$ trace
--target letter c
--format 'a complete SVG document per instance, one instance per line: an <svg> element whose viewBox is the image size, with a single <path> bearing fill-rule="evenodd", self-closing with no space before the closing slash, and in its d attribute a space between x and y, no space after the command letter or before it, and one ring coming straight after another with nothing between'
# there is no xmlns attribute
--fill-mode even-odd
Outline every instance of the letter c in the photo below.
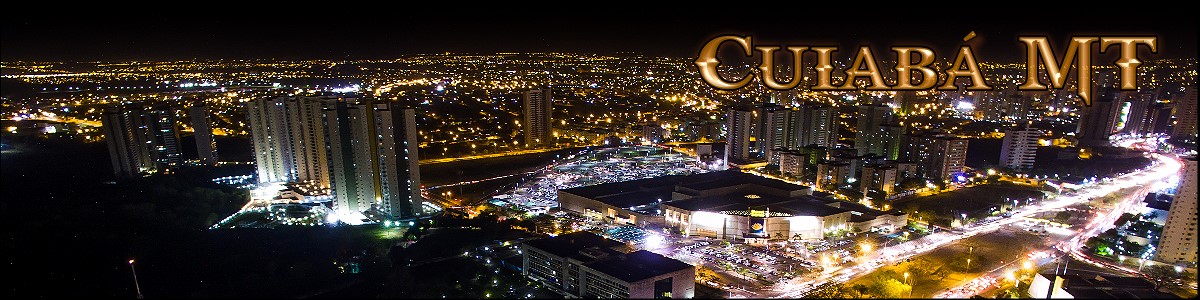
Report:
<svg viewBox="0 0 1200 300"><path fill-rule="evenodd" d="M732 40L739 43L747 57L752 56L751 43L751 36L740 37L733 35L723 35L715 38L706 43L695 62L704 81L715 88L723 90L735 90L743 87L749 83L752 79L750 74L743 75L741 79L736 82L729 82L722 79L718 73L717 67L720 63L716 56L719 47L723 42Z"/></svg>

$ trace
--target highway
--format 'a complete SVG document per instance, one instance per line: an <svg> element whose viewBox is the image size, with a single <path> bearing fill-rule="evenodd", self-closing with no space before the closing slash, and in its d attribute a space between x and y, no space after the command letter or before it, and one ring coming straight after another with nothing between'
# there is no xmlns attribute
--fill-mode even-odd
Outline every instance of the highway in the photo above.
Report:
<svg viewBox="0 0 1200 300"><path fill-rule="evenodd" d="M845 282L870 273L881 266L904 260L972 236L991 232L1023 220L1037 213L1060 210L1068 206L1087 202L1091 199L1107 195L1128 187L1143 185L1148 186L1153 182L1169 177L1180 170L1181 164L1176 158L1156 154L1152 155L1159 163L1141 171L1118 176L1109 180L1103 180L1095 186L1083 189L1072 195L1062 195L1046 200L1039 204L1021 207L1011 217L989 222L970 224L954 232L942 231L905 243L880 249L858 260L852 265L829 269L815 277L802 277L776 285L766 297L779 298L797 298L805 296L811 292L812 287L829 282ZM1079 246L1089 238L1112 226L1113 221L1125 211L1136 206L1138 197L1129 197L1118 204L1118 209L1101 212L1083 230L1076 233L1068 240L1057 245L1057 249L1067 249L1074 256L1083 256L1078 250ZM990 275L970 281L941 294L940 297L969 297L991 285L979 283L992 281L995 276ZM1002 267L995 272L1004 272Z"/></svg>
<svg viewBox="0 0 1200 300"><path fill-rule="evenodd" d="M1137 274L1138 272L1129 268L1110 264L1092 259L1081 251L1081 246L1090 238L1115 226L1115 221L1126 212L1135 210L1144 196L1152 187L1152 183L1175 174L1180 170L1181 163L1173 157L1154 154L1154 157L1160 164L1142 172L1127 174L1106 180L1102 184L1081 190L1078 195L1063 197L1040 208L1035 211L1054 211L1073 204L1086 202L1093 198L1105 196L1130 187L1141 186L1137 191L1129 194L1118 202L1112 210L1096 209L1091 211L1095 214L1084 228L1067 236L1070 238L1059 242L1047 251L1069 255L1073 258L1099 267L1129 274ZM984 291L991 286L969 286L964 285L950 289L936 298L966 298ZM1001 278L1010 268L1002 267L988 273L980 278ZM994 230L999 228L989 225L976 230ZM1039 260L1039 263L1047 263L1055 261L1055 259Z"/></svg>
<svg viewBox="0 0 1200 300"><path fill-rule="evenodd" d="M549 152L572 148L579 148L577 147L564 147L560 148L535 149L511 151L490 154L456 157L429 159L424 159L419 162L421 165L425 165L459 161L508 156L531 154Z"/></svg>

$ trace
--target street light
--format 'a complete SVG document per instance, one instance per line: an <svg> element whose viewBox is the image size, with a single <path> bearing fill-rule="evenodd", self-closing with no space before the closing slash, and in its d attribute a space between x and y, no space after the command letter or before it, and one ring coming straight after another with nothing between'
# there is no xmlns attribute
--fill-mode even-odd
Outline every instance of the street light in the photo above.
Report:
<svg viewBox="0 0 1200 300"><path fill-rule="evenodd" d="M1023 268L1026 269L1031 269L1033 266L1032 262L1028 261L1025 261L1023 264Z"/></svg>
<svg viewBox="0 0 1200 300"><path fill-rule="evenodd" d="M1007 278L1014 281L1015 285L1014 289L1015 288L1018 288L1019 290L1019 285L1020 281L1018 280L1017 279L1014 272L1013 271L1009 271L1006 275Z"/></svg>
<svg viewBox="0 0 1200 300"><path fill-rule="evenodd" d="M137 299L142 299L144 298L141 292L140 291L140 285L137 278L136 274L136 270L134 265L135 261L134 259L130 259L128 262L131 268L132 273L135 284L135 288L137 293Z"/></svg>
<svg viewBox="0 0 1200 300"><path fill-rule="evenodd" d="M905 284L908 285L909 285L909 291L908 296L911 297L913 288L912 286L913 285L908 282L909 274L910 273L906 272L903 275L905 280Z"/></svg>

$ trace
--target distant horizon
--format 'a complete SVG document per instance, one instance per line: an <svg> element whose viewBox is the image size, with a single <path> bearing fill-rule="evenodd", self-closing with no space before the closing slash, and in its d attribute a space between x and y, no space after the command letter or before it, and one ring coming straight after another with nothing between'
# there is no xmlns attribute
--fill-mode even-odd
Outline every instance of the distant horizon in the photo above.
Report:
<svg viewBox="0 0 1200 300"><path fill-rule="evenodd" d="M547 54L593 55L619 57L628 55L661 58L694 59L696 57L664 55L657 55L635 52L593 53L581 52L554 51L550 52L458 52L436 53L420 53L404 54L389 58L346 58L342 59L332 58L270 58L266 57L252 58L188 58L166 59L128 60L2 60L0 63L153 63L191 61L257 61L261 60L280 61L347 61L351 62L396 60L416 56L491 56L512 55ZM1200 60L1200 57L1158 57L1156 58L1144 58L1145 62L1150 62L1172 60ZM992 60L981 60L980 63L1018 64L1025 64L1024 60L997 61ZM834 61L853 59L853 54L841 53L841 49L834 53ZM1103 64L1096 64L1092 68L1109 68L1114 66ZM879 62L892 62L895 60L876 57ZM940 58L945 61L950 58ZM846 54L841 57L837 54ZM807 59L805 63L811 63Z"/></svg>
<svg viewBox="0 0 1200 300"><path fill-rule="evenodd" d="M927 11L908 19L884 14L860 13L869 19L854 19L855 15L804 15L752 16L729 14L723 19L696 18L690 10L645 10L533 11L506 9L465 11L433 11L407 10L383 17L302 14L298 15L234 13L163 17L92 13L90 17L55 19L16 16L3 19L0 61L161 61L211 59L273 59L296 60L319 59L377 59L407 55L446 53L579 53L600 54L635 53L651 56L694 57L709 38L724 34L753 35L756 43L776 45L834 45L847 50L861 45L872 46L881 57L891 46L920 45L934 49L940 59L948 56L963 43L962 37L973 31L977 36L969 42L980 61L1019 61L1025 52L1017 36L1044 35L1056 46L1075 36L1157 35L1159 53L1141 58L1196 58L1196 20L1190 16L1161 13L1106 17L1064 16L1051 20L1027 13L1013 13L999 17L984 17L954 12L945 15ZM946 17L960 17L947 23Z"/></svg>

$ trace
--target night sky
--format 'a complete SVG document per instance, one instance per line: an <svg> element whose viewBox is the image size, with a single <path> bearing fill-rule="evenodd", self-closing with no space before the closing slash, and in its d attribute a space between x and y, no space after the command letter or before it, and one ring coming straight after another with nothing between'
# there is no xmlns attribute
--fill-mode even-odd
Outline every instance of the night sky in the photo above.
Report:
<svg viewBox="0 0 1200 300"><path fill-rule="evenodd" d="M1043 10L1036 16L1055 16L1054 21L1030 17L982 16L958 12L921 12L917 18L900 19L877 12L818 17L800 10L779 10L763 16L742 8L707 12L685 9L673 10L607 9L530 11L511 9L484 9L462 12L449 7L442 9L389 9L356 13L311 11L303 13L281 12L244 12L232 9L210 10L188 10L184 17L169 13L126 15L102 13L66 18L21 15L3 18L2 57L3 61L26 60L110 61L209 58L240 59L252 58L325 59L391 58L406 54L439 53L549 52L556 51L613 54L620 52L693 57L706 40L719 34L753 34L757 44L838 45L844 49L870 44L878 54L895 45L933 46L940 57L948 57L970 30L979 35L971 42L980 61L1018 61L1025 49L1016 39L1017 34L1048 34L1058 46L1071 35L1120 34L1159 35L1160 57L1196 57L1196 22L1192 16L1142 13L1131 17L1060 17L1071 12L1059 9Z"/></svg>

